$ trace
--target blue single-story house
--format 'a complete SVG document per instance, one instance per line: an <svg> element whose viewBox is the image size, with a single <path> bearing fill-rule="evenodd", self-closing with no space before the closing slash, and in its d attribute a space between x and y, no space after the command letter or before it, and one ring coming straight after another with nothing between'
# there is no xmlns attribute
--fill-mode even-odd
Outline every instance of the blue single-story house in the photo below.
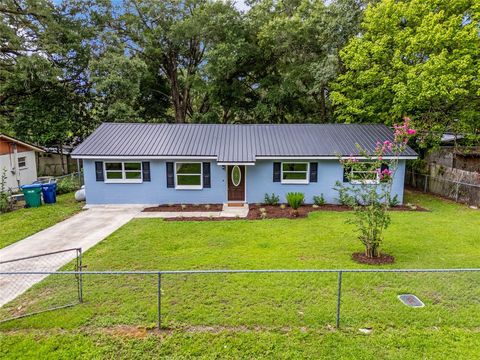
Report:
<svg viewBox="0 0 480 360"><path fill-rule="evenodd" d="M270 125L176 124L104 123L72 152L72 158L83 159L86 197L87 204L139 204L143 205L166 204L262 203L265 193L280 195L280 201L285 202L285 194L294 191L304 193L306 202L312 204L314 195L322 194L328 203L338 203L338 193L332 189L337 181L348 181L338 157L356 156L362 158L357 145L372 152L378 141L393 140L393 131L384 125L339 124L286 124ZM410 147L400 156L399 165L393 181L393 194L403 201L405 165L407 159L414 159L418 156ZM377 183L375 173L372 173L371 183L373 187ZM389 155L383 158L388 162Z"/></svg>

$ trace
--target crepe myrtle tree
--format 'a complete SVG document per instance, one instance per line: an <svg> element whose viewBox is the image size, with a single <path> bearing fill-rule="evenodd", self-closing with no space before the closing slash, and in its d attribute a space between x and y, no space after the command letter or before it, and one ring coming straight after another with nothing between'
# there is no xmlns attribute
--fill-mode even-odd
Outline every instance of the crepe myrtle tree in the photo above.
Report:
<svg viewBox="0 0 480 360"><path fill-rule="evenodd" d="M394 126L394 141L378 142L372 154L359 146L361 160L353 156L341 159L349 185L337 183L336 190L341 193L346 203L354 209L354 216L347 221L356 226L359 239L365 247L365 257L374 258L380 256L379 248L383 240L383 231L388 228L391 220L388 210L392 202L391 194L394 176L398 168L399 156L405 151L409 139L417 132L411 127L409 118L404 118L403 124ZM384 159L388 156L388 160Z"/></svg>

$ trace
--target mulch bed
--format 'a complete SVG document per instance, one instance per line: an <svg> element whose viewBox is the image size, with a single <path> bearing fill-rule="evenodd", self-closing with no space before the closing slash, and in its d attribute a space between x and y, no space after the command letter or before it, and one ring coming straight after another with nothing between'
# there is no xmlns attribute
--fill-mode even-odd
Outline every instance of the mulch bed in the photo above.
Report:
<svg viewBox="0 0 480 360"><path fill-rule="evenodd" d="M310 212L323 211L333 211L337 212L352 211L350 207L344 205L326 204L321 206L315 207L311 205L303 205L298 210L298 214L295 214L289 206L283 208L279 205L262 205L254 204L249 206L249 212L247 218L215 217L183 217L164 219L167 221L213 221L236 220L254 220L278 218L294 219L307 217ZM401 205L390 209L392 211L428 211L428 210L418 206L414 208L405 205ZM161 206L153 208L148 208L143 211L176 211L174 210L167 210L180 206L174 205L176 206ZM182 210L185 211L201 211L202 207L198 206L193 206L193 210ZM262 211L259 209L264 209L265 216L262 216ZM165 210L149 210L152 209L157 209L160 208Z"/></svg>
<svg viewBox="0 0 480 360"><path fill-rule="evenodd" d="M262 211L259 209L263 209L266 214L266 218L289 218L287 219L303 218L307 217L310 212L319 211L351 211L351 209L346 206L329 204L321 206L315 208L310 205L304 205L298 208L298 213L296 214L288 205L284 208L278 205L250 205L249 210L248 219L262 219Z"/></svg>
<svg viewBox="0 0 480 360"><path fill-rule="evenodd" d="M279 206L265 205L251 205L247 219L263 219L260 209L265 209L266 218L289 218L287 219L303 218L307 217L310 212L323 211L332 211L337 212L352 211L352 208L345 205L325 204L314 208L312 205L307 205L301 206L298 210L298 215L296 215L291 208L287 206L283 209ZM427 211L429 210L417 206L414 208L404 205L400 205L390 209L390 211Z"/></svg>
<svg viewBox="0 0 480 360"><path fill-rule="evenodd" d="M170 205L161 205L153 207L144 208L143 212L202 212L221 211L224 205L220 204L211 204L207 206L205 205L183 204L183 208L181 204L174 204Z"/></svg>
<svg viewBox="0 0 480 360"><path fill-rule="evenodd" d="M373 258L369 258L364 254L366 253L353 253L352 255L352 259L357 262L362 264L377 265L387 264L391 264L395 262L395 258L393 256L386 254L381 254L377 257Z"/></svg>
<svg viewBox="0 0 480 360"><path fill-rule="evenodd" d="M408 206L406 205L399 205L389 209L389 211L411 211L424 212L428 212L431 211L427 209L417 205Z"/></svg>

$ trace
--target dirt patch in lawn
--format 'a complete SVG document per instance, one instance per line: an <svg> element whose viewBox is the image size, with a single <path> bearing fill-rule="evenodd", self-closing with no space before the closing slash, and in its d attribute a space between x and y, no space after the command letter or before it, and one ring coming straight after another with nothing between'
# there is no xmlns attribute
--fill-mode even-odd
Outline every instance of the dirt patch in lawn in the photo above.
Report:
<svg viewBox="0 0 480 360"><path fill-rule="evenodd" d="M395 262L395 258L393 256L386 254L381 254L377 257L373 258L370 258L365 255L365 253L353 253L352 255L352 259L357 262L362 264L377 265L387 264L391 264Z"/></svg>
<svg viewBox="0 0 480 360"><path fill-rule="evenodd" d="M190 204L177 204L173 205L161 205L153 207L144 208L143 212L200 212L221 211L224 205L221 204L208 204L204 205Z"/></svg>
<svg viewBox="0 0 480 360"><path fill-rule="evenodd" d="M103 332L108 334L110 335L130 337L137 338L143 338L147 337L148 333L148 330L144 327L133 326L127 325L118 325L120 326L116 326L102 329Z"/></svg>

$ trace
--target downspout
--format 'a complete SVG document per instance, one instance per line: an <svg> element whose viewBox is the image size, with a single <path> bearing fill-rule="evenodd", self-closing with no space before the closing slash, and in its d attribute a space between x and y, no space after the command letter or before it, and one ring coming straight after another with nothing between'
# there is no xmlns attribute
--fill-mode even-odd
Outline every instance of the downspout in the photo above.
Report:
<svg viewBox="0 0 480 360"><path fill-rule="evenodd" d="M18 153L17 144L15 143L13 144L14 154L14 162L15 176L17 184L17 187L20 188L20 181L18 165Z"/></svg>

